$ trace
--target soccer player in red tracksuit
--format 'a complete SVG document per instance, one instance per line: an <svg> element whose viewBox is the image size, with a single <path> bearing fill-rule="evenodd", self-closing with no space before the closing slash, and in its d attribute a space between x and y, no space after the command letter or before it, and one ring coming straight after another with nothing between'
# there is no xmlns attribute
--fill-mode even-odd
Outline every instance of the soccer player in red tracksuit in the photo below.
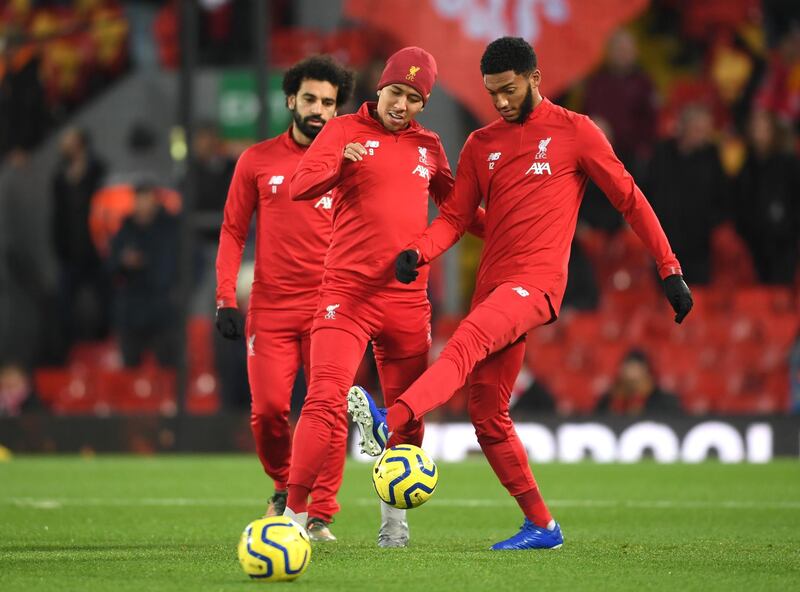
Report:
<svg viewBox="0 0 800 592"><path fill-rule="evenodd" d="M292 451L289 419L291 393L296 374L302 362L307 383L310 375L310 328L318 300L324 261L332 230L332 187L318 193L309 202L293 202L289 195L289 182L297 165L318 133L336 113L337 107L349 99L353 86L353 75L329 57L317 56L300 62L286 72L282 85L294 120L287 133L254 145L245 151L238 161L225 206L217 262L217 327L225 338L242 339L243 321L236 304L235 289L243 251L252 216L256 214L256 243L255 274L247 317L246 335L248 376L252 395L251 426L258 456L266 474L274 480L275 492L270 500L266 515L281 515L285 509L287 482ZM335 423L325 469L314 483L308 530L313 541L335 540L328 526L339 507L336 500L345 461L348 427L346 418Z"/></svg>
<svg viewBox="0 0 800 592"><path fill-rule="evenodd" d="M386 403L391 404L427 367L430 338L430 305L426 295L427 269L408 285L396 281L394 271L395 254L426 230L429 194L440 206L454 183L439 136L413 121L427 100L436 77L436 65L432 56L420 48L408 46L389 58L378 85L378 103L364 103L357 113L330 121L303 158L292 179L291 192L294 199L308 199L336 187L331 245L327 255L320 304L313 322L311 344L312 380L294 436L294 454L289 477L289 494L286 513L302 524L305 520L307 493L328 459L332 431L346 414L346 395L367 345L371 339ZM377 543L383 547L405 546L409 538L405 512L382 504L382 522ZM422 444L423 422L411 421L395 432L391 443ZM480 234L480 219L475 229Z"/></svg>
<svg viewBox="0 0 800 592"><path fill-rule="evenodd" d="M539 94L540 75L533 50L524 39L504 37L488 45L480 63L485 85L501 118L471 134L461 152L454 192L425 233L397 257L396 272L400 281L414 281L417 266L426 264L458 241L476 206L486 199L485 241L471 310L430 368L383 414L366 395L351 404L350 411L365 433L392 434L446 401L470 377L469 411L481 448L501 482L518 502L526 518L519 533L493 546L495 550L510 549L559 548L563 542L561 531L545 505L509 415L509 394L523 362L525 332L556 320L565 290L570 247L582 195L590 177L606 194L655 257L668 299L680 323L692 307L691 293L682 278L680 266L649 203L615 155L604 135L587 117L554 105Z"/></svg>

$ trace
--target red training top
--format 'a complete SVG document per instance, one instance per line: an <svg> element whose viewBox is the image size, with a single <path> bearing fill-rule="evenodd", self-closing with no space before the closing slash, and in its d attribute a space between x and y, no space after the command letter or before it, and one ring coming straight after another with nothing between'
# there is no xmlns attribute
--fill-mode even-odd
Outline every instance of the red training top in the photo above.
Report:
<svg viewBox="0 0 800 592"><path fill-rule="evenodd" d="M291 180L291 199L300 200L310 199L336 186L336 196L333 213L333 234L325 263L324 285L333 282L357 283L400 290L424 290L427 284L428 268L421 269L418 279L407 285L398 282L394 275L394 262L400 251L424 232L428 221L428 195L441 207L453 185L453 179L444 149L437 134L412 121L407 128L396 133L388 131L371 113L377 108L375 102L363 104L357 113L338 117L327 123L299 164ZM343 152L346 144L359 142L368 150L362 161L354 162L344 159ZM474 232L480 235L483 210L476 214L477 204L464 222L469 227L476 217Z"/></svg>
<svg viewBox="0 0 800 592"><path fill-rule="evenodd" d="M293 141L290 128L288 132L250 147L241 156L237 164L226 201L216 264L217 278L217 307L236 307L235 290L242 254L253 213L256 212L256 241L255 274L250 301L250 309L293 310L308 310L311 314L316 309L325 255L331 237L331 213L334 195L325 191L318 193L312 202L294 203L289 197L289 180L307 148Z"/></svg>
<svg viewBox="0 0 800 592"><path fill-rule="evenodd" d="M475 298L481 299L503 282L516 282L539 289L547 294L555 313L559 312L567 279L567 267L580 204L588 179L593 180L625 218L656 260L661 277L681 273L679 263L649 203L615 154L602 132L589 118L552 104L545 98L521 125L500 119L470 134L460 156L453 197L445 202L440 214L412 247L419 251L423 263L430 261L454 244L464 232L473 212L483 198L486 202L486 236L477 279Z"/></svg>

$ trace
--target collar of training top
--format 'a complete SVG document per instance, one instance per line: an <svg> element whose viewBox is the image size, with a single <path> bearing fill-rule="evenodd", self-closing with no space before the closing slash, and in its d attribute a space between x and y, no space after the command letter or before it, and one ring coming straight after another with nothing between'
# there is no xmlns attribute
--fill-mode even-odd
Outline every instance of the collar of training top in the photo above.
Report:
<svg viewBox="0 0 800 592"><path fill-rule="evenodd" d="M291 123L288 128L286 132L282 135L284 142L289 149L296 152L300 153L304 153L308 149L310 145L302 145L297 142L294 138L292 132L293 127L294 123Z"/></svg>
<svg viewBox="0 0 800 592"><path fill-rule="evenodd" d="M523 124L527 123L543 115L552 108L553 104L549 99L543 97L541 102L535 107L527 117ZM509 122L501 117L500 119L505 123L509 125L521 125L517 122Z"/></svg>

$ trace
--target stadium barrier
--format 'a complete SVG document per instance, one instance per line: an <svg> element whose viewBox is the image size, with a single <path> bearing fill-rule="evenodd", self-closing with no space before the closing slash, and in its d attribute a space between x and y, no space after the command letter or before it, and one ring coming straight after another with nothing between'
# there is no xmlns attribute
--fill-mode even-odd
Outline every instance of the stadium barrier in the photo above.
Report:
<svg viewBox="0 0 800 592"><path fill-rule="evenodd" d="M517 422L517 430L533 462L636 462L647 458L662 463L686 462L693 463L716 459L724 463L764 463L778 457L800 458L800 417L731 417L675 418L644 417L633 419L603 417L568 419L552 416ZM220 414L212 416L195 416L166 418L157 416L66 417L35 415L0 419L0 444L18 452L80 452L90 454L98 452L129 452L146 454L161 452L229 452L254 450L247 415ZM481 452L471 425L465 422L447 423L427 423L423 447L437 460L455 462ZM356 452L354 432L350 447L356 460L370 460Z"/></svg>

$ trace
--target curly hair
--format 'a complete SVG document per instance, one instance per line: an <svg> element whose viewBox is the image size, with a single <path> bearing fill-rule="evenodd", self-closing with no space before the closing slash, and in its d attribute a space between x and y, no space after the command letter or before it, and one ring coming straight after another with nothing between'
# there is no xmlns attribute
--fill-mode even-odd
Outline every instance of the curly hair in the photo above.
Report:
<svg viewBox="0 0 800 592"><path fill-rule="evenodd" d="M481 75L496 74L512 70L517 74L527 74L533 72L537 66L537 57L531 45L521 37L501 37L490 43L485 49L480 62Z"/></svg>
<svg viewBox="0 0 800 592"><path fill-rule="evenodd" d="M328 55L317 55L305 59L295 64L285 72L282 85L286 97L297 94L303 80L308 79L328 82L337 88L337 96L336 103L338 107L348 101L353 93L354 83L354 74Z"/></svg>

